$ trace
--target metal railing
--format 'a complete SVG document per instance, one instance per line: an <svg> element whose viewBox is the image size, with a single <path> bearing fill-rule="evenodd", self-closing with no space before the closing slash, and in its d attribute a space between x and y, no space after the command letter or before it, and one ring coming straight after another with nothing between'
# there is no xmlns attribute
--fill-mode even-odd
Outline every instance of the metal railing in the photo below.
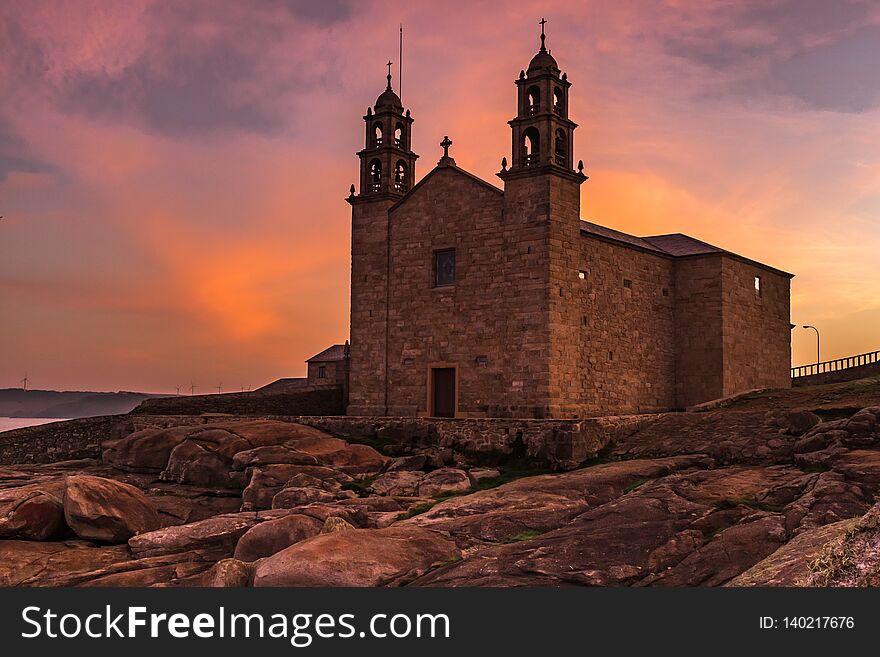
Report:
<svg viewBox="0 0 880 657"><path fill-rule="evenodd" d="M793 379L801 377L840 371L856 367L873 364L880 362L880 350L828 361L795 367L791 368L791 375Z"/></svg>

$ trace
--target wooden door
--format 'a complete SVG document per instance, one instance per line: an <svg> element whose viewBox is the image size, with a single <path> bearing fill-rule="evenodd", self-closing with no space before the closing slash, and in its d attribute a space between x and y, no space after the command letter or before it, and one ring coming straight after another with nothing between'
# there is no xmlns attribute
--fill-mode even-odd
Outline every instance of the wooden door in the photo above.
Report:
<svg viewBox="0 0 880 657"><path fill-rule="evenodd" d="M455 368L436 368L432 370L433 416L438 417L455 417L456 404L455 383Z"/></svg>

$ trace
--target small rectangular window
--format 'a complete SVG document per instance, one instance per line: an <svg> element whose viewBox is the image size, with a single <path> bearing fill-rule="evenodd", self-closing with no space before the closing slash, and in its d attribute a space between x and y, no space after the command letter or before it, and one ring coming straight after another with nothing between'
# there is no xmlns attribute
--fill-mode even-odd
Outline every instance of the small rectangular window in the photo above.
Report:
<svg viewBox="0 0 880 657"><path fill-rule="evenodd" d="M623 282L624 288L631 289L632 287L632 281L629 279L624 279Z"/></svg>
<svg viewBox="0 0 880 657"><path fill-rule="evenodd" d="M754 276L754 283L755 295L760 298L762 295L761 280L761 276Z"/></svg>
<svg viewBox="0 0 880 657"><path fill-rule="evenodd" d="M579 272L579 277L581 280L585 280L587 276L587 272L582 270L580 271Z"/></svg>
<svg viewBox="0 0 880 657"><path fill-rule="evenodd" d="M324 366L319 366L318 369L318 378L322 378L320 379L326 378L326 367Z"/></svg>
<svg viewBox="0 0 880 657"><path fill-rule="evenodd" d="M448 249L434 252L434 287L454 285L455 281L455 268L456 263L455 254L455 249Z"/></svg>
<svg viewBox="0 0 880 657"><path fill-rule="evenodd" d="M664 288L666 287L662 288L662 296L667 297L669 296L669 292L668 288Z"/></svg>

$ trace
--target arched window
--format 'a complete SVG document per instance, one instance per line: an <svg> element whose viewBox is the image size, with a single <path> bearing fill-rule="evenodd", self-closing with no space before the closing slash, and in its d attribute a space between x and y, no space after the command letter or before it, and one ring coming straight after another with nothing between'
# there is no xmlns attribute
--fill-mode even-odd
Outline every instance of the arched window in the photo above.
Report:
<svg viewBox="0 0 880 657"><path fill-rule="evenodd" d="M557 114L563 116L565 115L564 103L564 99L562 91L560 87L555 87L553 94L553 111Z"/></svg>
<svg viewBox="0 0 880 657"><path fill-rule="evenodd" d="M402 160L398 160L395 167L394 180L394 190L400 192L406 192L408 188L408 179L407 166L406 162Z"/></svg>
<svg viewBox="0 0 880 657"><path fill-rule="evenodd" d="M560 128L556 130L555 137L555 157L556 163L563 166L567 166L567 151L568 149L567 136L564 130Z"/></svg>
<svg viewBox="0 0 880 657"><path fill-rule="evenodd" d="M377 121L374 126L373 142L374 146L381 146L383 143L383 127L381 123Z"/></svg>
<svg viewBox="0 0 880 657"><path fill-rule="evenodd" d="M382 174L382 165L380 160L375 159L370 162L369 169L369 178L370 176L369 187L371 192L378 192L381 190Z"/></svg>
<svg viewBox="0 0 880 657"><path fill-rule="evenodd" d="M523 132L522 153L522 160L523 166L534 166L538 164L540 151L540 137L538 131L535 127L529 127Z"/></svg>
<svg viewBox="0 0 880 657"><path fill-rule="evenodd" d="M532 86L527 89L526 94L526 114L534 114L540 111L540 89L536 86Z"/></svg>
<svg viewBox="0 0 880 657"><path fill-rule="evenodd" d="M404 127L402 123L398 123L395 128L394 137L394 145L401 148L405 148L404 137Z"/></svg>

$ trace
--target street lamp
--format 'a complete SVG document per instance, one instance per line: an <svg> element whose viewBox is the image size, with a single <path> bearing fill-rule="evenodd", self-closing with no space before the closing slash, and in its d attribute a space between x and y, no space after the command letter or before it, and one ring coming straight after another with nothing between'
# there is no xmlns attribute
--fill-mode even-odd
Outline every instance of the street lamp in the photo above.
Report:
<svg viewBox="0 0 880 657"><path fill-rule="evenodd" d="M807 329L811 329L816 332L817 340L817 367L821 361L820 354L820 337L819 330L815 326L809 325L804 325L803 328Z"/></svg>

